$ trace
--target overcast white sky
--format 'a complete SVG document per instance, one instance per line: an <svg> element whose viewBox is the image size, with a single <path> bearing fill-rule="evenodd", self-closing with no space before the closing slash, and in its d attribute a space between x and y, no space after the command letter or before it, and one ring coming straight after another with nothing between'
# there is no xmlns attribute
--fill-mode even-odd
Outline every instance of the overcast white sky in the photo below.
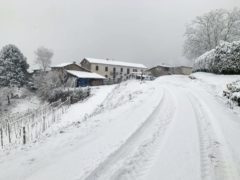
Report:
<svg viewBox="0 0 240 180"><path fill-rule="evenodd" d="M83 57L108 58L119 60L137 62L143 63L149 66L160 64L164 62L170 64L185 64L186 60L182 56L183 35L185 30L185 25L197 16L214 9L221 8L230 9L236 6L240 8L240 0L0 0L0 47L9 43L17 45L28 59L29 64L33 64L34 60L34 51L40 46L44 46L53 50L54 52L53 64L64 62L75 61L79 62Z"/></svg>

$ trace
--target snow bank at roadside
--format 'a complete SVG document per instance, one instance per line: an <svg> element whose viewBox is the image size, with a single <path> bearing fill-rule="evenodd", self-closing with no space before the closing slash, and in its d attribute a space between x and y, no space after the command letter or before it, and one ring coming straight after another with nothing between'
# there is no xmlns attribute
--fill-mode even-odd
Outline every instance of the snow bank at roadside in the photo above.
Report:
<svg viewBox="0 0 240 180"><path fill-rule="evenodd" d="M230 105L231 109L232 108L236 105L240 106L240 75L218 75L210 73L197 72L190 75L190 78L200 80L200 82L205 84L209 89L210 87L210 92L212 92L220 97L227 97L222 99L225 101L226 101L226 103Z"/></svg>
<svg viewBox="0 0 240 180"><path fill-rule="evenodd" d="M218 95L222 95L224 89L225 90L227 86L227 84L228 84L238 80L240 80L240 75L218 75L210 73L198 72L190 75L190 76L195 78L205 83L213 88Z"/></svg>

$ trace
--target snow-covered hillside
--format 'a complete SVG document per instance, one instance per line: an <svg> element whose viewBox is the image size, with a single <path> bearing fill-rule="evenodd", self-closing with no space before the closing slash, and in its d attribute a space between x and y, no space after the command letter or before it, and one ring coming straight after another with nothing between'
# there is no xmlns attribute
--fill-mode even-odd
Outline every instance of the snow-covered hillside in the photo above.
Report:
<svg viewBox="0 0 240 180"><path fill-rule="evenodd" d="M191 79L186 76L164 76L150 82L129 81L113 86L104 86L96 88L93 95L87 100L74 105L63 115L62 120L49 129L43 137L38 142L9 151L0 151L0 180L6 180L18 179L23 180L109 180L141 179L148 180L162 179L171 180L181 179L188 180L208 180L212 179L229 180L240 180L240 116L227 107L219 98L226 83L236 81L240 76L219 76L203 73L194 73L195 79Z"/></svg>

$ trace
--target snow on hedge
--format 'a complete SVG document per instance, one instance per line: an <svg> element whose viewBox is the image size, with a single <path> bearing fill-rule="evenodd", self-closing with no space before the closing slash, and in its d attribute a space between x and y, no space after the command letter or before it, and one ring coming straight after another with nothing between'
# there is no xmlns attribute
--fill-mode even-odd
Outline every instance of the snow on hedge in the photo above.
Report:
<svg viewBox="0 0 240 180"><path fill-rule="evenodd" d="M220 45L216 47L217 48L212 50L208 52L207 52L195 60L193 68L193 72L199 72L199 71L216 73L219 74L239 74L240 72L240 41L236 41L231 43L225 42L220 43Z"/></svg>
<svg viewBox="0 0 240 180"><path fill-rule="evenodd" d="M202 72L207 72L211 69L213 60L215 56L215 49L212 50L207 52L195 60L193 67L193 72L204 71Z"/></svg>

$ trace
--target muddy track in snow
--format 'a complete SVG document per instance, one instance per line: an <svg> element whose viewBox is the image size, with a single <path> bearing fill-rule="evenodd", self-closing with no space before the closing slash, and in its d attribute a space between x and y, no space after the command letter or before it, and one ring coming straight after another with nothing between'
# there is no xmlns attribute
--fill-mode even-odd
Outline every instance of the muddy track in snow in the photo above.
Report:
<svg viewBox="0 0 240 180"><path fill-rule="evenodd" d="M217 122L214 118L214 114L211 113L208 106L193 94L194 93L189 92L187 96L191 103L194 111L196 115L196 119L198 127L200 145L201 167L201 176L202 180L238 180L240 178L235 165L231 156L231 154L226 146L227 144L222 136L220 128L217 126Z"/></svg>
<svg viewBox="0 0 240 180"><path fill-rule="evenodd" d="M168 93L168 96L166 96L166 90L164 90L163 95L158 105L155 109L146 120L126 141L118 150L113 153L102 163L92 172L84 179L89 180L93 180L100 179L104 180L109 179L115 180L126 179L138 179L151 167L151 163L154 158L154 154L155 154L161 141L161 137L164 133L167 127L171 121L174 114L173 107L169 108L169 104L167 103L172 103L171 98L171 94Z"/></svg>

